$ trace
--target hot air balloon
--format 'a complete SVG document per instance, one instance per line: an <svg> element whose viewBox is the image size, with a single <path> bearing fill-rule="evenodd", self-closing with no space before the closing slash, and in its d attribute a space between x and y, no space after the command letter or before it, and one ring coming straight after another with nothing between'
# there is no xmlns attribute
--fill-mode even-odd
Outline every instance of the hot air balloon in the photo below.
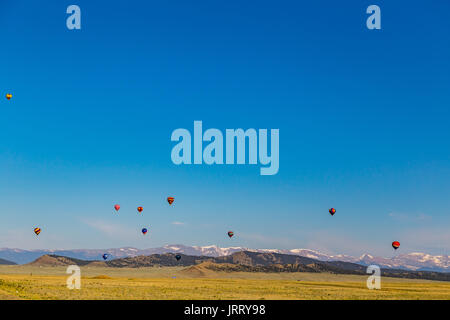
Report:
<svg viewBox="0 0 450 320"><path fill-rule="evenodd" d="M137 210L140 214L143 210L143 207L138 207Z"/></svg>
<svg viewBox="0 0 450 320"><path fill-rule="evenodd" d="M174 201L174 197L168 197L167 200L170 206Z"/></svg>
<svg viewBox="0 0 450 320"><path fill-rule="evenodd" d="M8 93L6 95L6 99L9 100L12 98L12 94Z"/></svg>
<svg viewBox="0 0 450 320"><path fill-rule="evenodd" d="M400 242L396 241L395 241L393 243L392 241L392 246L396 251L400 246Z"/></svg>
<svg viewBox="0 0 450 320"><path fill-rule="evenodd" d="M143 228L142 231L142 232L144 235L149 231L145 228Z"/></svg>
<svg viewBox="0 0 450 320"><path fill-rule="evenodd" d="M330 210L329 208L329 212L332 216L336 213L336 209L335 208L331 208Z"/></svg>
<svg viewBox="0 0 450 320"><path fill-rule="evenodd" d="M230 238L234 235L234 232L230 231L227 233Z"/></svg>
<svg viewBox="0 0 450 320"><path fill-rule="evenodd" d="M181 255L177 254L175 257L178 262L181 258Z"/></svg>
<svg viewBox="0 0 450 320"><path fill-rule="evenodd" d="M114 209L117 211L119 211L120 207L120 205L116 204L115 206L114 204Z"/></svg>
<svg viewBox="0 0 450 320"><path fill-rule="evenodd" d="M110 254L106 254L106 253L102 255L103 259L106 260L108 259L109 255Z"/></svg>
<svg viewBox="0 0 450 320"><path fill-rule="evenodd" d="M37 226L34 230L34 232L37 236L38 235L41 233L41 229L38 227Z"/></svg>

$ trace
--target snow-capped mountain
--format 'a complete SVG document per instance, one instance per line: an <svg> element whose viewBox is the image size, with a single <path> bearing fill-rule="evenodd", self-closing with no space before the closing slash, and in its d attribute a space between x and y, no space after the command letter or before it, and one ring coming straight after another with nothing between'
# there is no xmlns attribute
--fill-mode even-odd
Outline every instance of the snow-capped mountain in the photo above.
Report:
<svg viewBox="0 0 450 320"><path fill-rule="evenodd" d="M241 251L248 251L266 253L273 253L288 254L302 256L323 261L340 261L356 263L364 265L376 264L381 267L414 270L427 270L445 272L450 272L450 259L448 255L432 255L424 253L417 253L399 254L392 258L375 257L368 254L365 254L359 257L354 257L346 255L327 255L314 250L304 249L292 249L288 250L272 249L255 249L240 247L233 247L221 248L215 245L205 246L187 246L186 245L166 245L162 247L145 249L138 249L129 247L105 249L87 249L65 250L30 250L12 249L4 248L0 249L0 258L15 262L21 264L28 263L45 254L53 254L86 260L99 260L104 253L108 253L114 258L134 257L134 256L169 253L182 253L187 255L200 256L209 256L213 257L226 256Z"/></svg>
<svg viewBox="0 0 450 320"><path fill-rule="evenodd" d="M410 253L408 254L400 254L392 258L373 257L366 254L360 257L356 263L364 264L365 265L374 264L389 268L398 268L412 270L420 270L439 271L450 272L450 260L448 255L437 255L435 256L423 253Z"/></svg>

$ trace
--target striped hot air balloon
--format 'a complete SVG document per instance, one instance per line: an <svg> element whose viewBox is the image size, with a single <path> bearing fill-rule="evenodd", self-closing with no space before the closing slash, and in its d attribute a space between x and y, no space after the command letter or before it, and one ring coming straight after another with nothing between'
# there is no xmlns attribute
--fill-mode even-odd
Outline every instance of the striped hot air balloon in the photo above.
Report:
<svg viewBox="0 0 450 320"><path fill-rule="evenodd" d="M396 241L395 241L393 243L392 241L392 246L396 251L400 246L400 242Z"/></svg>
<svg viewBox="0 0 450 320"><path fill-rule="evenodd" d="M330 210L329 208L329 212L332 216L336 213L336 209L335 208L331 208Z"/></svg>
<svg viewBox="0 0 450 320"><path fill-rule="evenodd" d="M230 238L233 237L234 233L235 232L230 231L227 233Z"/></svg>
<svg viewBox="0 0 450 320"><path fill-rule="evenodd" d="M174 197L168 197L167 200L170 206L174 201Z"/></svg>
<svg viewBox="0 0 450 320"><path fill-rule="evenodd" d="M38 235L41 233L41 229L39 227L35 227L37 228L34 228L34 232L37 236Z"/></svg>

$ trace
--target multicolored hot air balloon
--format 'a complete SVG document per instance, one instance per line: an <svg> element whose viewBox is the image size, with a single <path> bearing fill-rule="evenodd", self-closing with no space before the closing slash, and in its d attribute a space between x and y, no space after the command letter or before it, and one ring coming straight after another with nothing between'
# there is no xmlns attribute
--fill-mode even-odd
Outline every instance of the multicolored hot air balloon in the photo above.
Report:
<svg viewBox="0 0 450 320"><path fill-rule="evenodd" d="M115 206L114 204L114 209L117 211L119 211L120 207L120 205L116 204Z"/></svg>
<svg viewBox="0 0 450 320"><path fill-rule="evenodd" d="M178 262L181 258L181 255L177 254L175 257Z"/></svg>
<svg viewBox="0 0 450 320"><path fill-rule="evenodd" d="M137 210L140 214L143 210L143 206L142 208L141 206L137 208Z"/></svg>
<svg viewBox="0 0 450 320"><path fill-rule="evenodd" d="M392 241L392 246L396 251L400 246L400 242L396 241L395 241L393 243Z"/></svg>
<svg viewBox="0 0 450 320"><path fill-rule="evenodd" d="M103 259L106 260L107 260L110 255L105 253L105 254L102 255Z"/></svg>
<svg viewBox="0 0 450 320"><path fill-rule="evenodd" d="M142 231L142 232L144 235L149 231L145 228L143 228Z"/></svg>
<svg viewBox="0 0 450 320"><path fill-rule="evenodd" d="M12 98L12 94L8 93L6 95L6 99L9 100Z"/></svg>
<svg viewBox="0 0 450 320"><path fill-rule="evenodd" d="M331 208L330 210L329 208L329 212L332 216L336 213L336 209L335 208Z"/></svg>
<svg viewBox="0 0 450 320"><path fill-rule="evenodd" d="M227 233L230 238L234 235L234 232L230 231Z"/></svg>
<svg viewBox="0 0 450 320"><path fill-rule="evenodd" d="M41 233L41 229L39 227L35 227L37 228L34 228L34 232L37 236L38 235Z"/></svg>
<svg viewBox="0 0 450 320"><path fill-rule="evenodd" d="M174 201L174 197L168 197L167 200L170 206Z"/></svg>

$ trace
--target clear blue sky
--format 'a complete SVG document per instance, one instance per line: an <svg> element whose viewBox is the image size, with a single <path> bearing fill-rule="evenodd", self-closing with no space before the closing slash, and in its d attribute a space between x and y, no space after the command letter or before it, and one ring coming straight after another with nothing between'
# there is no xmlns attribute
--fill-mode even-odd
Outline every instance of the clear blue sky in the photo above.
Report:
<svg viewBox="0 0 450 320"><path fill-rule="evenodd" d="M236 246L267 248L309 248L331 253L392 255L391 241L400 240L402 252L423 251L435 254L449 253L450 243L450 36L449 3L445 1L306 1L145 1L4 1L0 1L0 247L41 248L103 248L129 246L144 248L170 244ZM280 132L280 170L276 176L260 176L258 166L175 166L170 159L172 130L183 127L192 131L194 120L202 120L204 128L278 128ZM66 28L66 7L78 3L82 13L82 30L71 31ZM372 3L381 6L382 30L367 30L365 9ZM176 198L172 208L164 200L169 194ZM38 238L32 233L35 225L44 229ZM118 216L112 208L115 203L123 206ZM327 213L330 207L338 209L334 218ZM150 228L146 237L139 233L143 226ZM136 206L144 206L143 216L137 215ZM236 233L232 240L225 236L228 229ZM15 96L8 102L3 96L9 91Z"/></svg>

